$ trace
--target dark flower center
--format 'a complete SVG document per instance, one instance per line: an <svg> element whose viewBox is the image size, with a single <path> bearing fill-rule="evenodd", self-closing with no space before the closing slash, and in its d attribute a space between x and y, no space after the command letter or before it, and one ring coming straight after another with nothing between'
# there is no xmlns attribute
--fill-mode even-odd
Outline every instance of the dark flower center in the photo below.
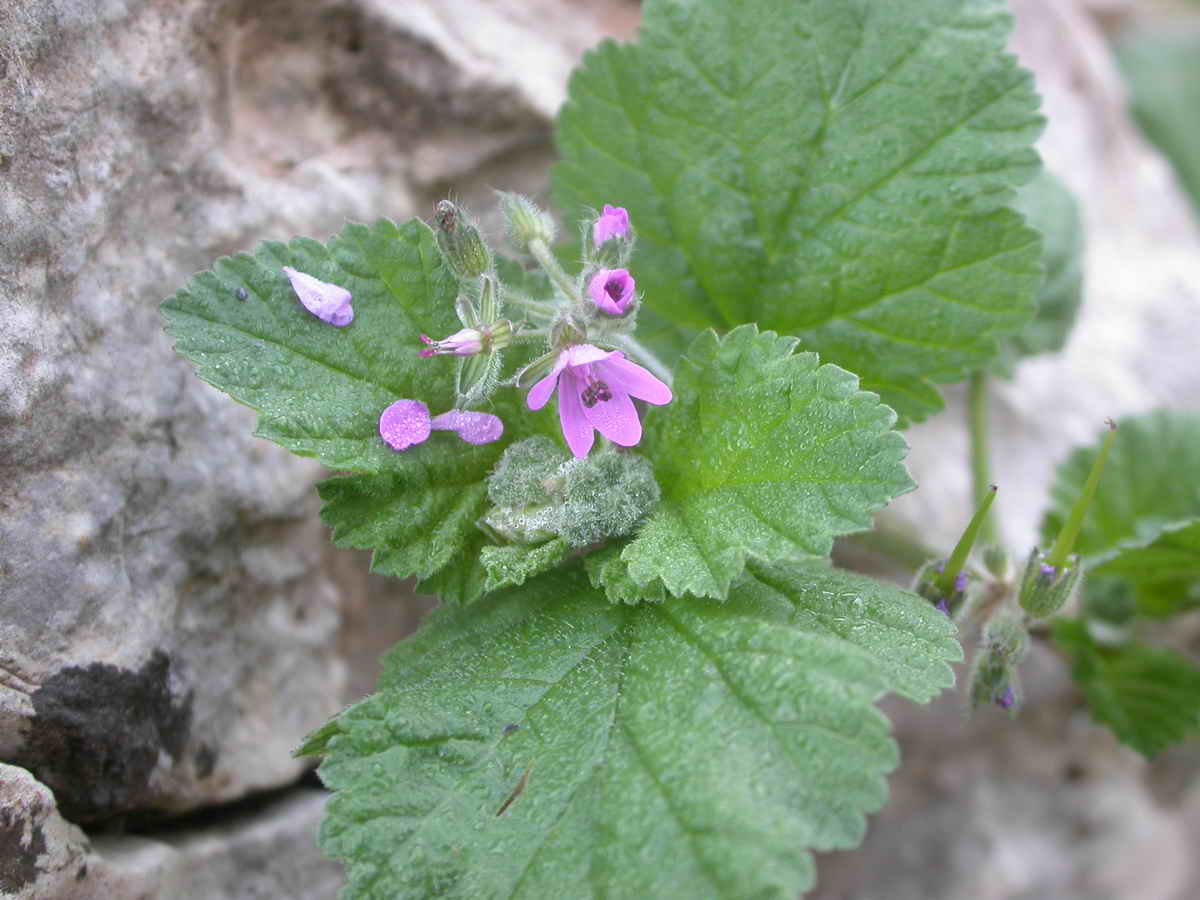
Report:
<svg viewBox="0 0 1200 900"><path fill-rule="evenodd" d="M586 386L581 395L581 399L585 407L592 408L599 402L606 402L612 399L612 394L608 385L604 382L600 380L592 380Z"/></svg>
<svg viewBox="0 0 1200 900"><path fill-rule="evenodd" d="M623 291L623 285L621 281L617 279L612 279L607 282L604 289L606 294L615 301L620 301Z"/></svg>

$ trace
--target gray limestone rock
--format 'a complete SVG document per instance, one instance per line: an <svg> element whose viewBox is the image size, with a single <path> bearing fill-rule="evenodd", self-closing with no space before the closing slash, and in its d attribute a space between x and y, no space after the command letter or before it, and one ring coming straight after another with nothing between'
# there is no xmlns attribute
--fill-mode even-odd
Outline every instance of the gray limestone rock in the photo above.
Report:
<svg viewBox="0 0 1200 900"><path fill-rule="evenodd" d="M253 414L199 382L163 335L157 304L215 258L268 238L332 234L346 221L425 214L444 190L490 202L485 186L544 193L549 121L575 58L600 37L601 20L568 0L391 3L380 0L185 0L167 5L146 0L15 0L0 8L0 577L0 759L27 767L55 791L63 815L81 824L144 811L177 813L290 782L308 765L289 756L299 741L368 683L375 658L346 651L389 642L345 633L361 625L366 589L364 556L329 551L312 487L320 468L252 436ZM413 618L401 615L393 639Z"/></svg>

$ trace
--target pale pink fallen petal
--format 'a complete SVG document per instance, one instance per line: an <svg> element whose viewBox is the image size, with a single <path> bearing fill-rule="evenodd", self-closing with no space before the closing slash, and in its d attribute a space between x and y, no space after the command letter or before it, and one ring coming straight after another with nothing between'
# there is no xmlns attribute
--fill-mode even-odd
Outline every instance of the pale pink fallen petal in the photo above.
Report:
<svg viewBox="0 0 1200 900"><path fill-rule="evenodd" d="M594 443L594 429L586 417L580 394L585 382L572 374L568 368L561 376L558 402L560 422L566 442L576 457L586 457Z"/></svg>
<svg viewBox="0 0 1200 900"><path fill-rule="evenodd" d="M401 451L427 440L431 431L430 415L427 406L421 401L405 399L394 402L385 409L379 419L379 432L382 439L394 450Z"/></svg>
<svg viewBox="0 0 1200 900"><path fill-rule="evenodd" d="M642 428L636 408L627 394L618 389L613 389L610 383L611 399L601 400L589 407L581 403L584 415L590 424L612 442L621 446L634 446L640 442L642 435Z"/></svg>
<svg viewBox="0 0 1200 900"><path fill-rule="evenodd" d="M495 415L475 411L451 410L432 418L431 425L432 430L453 431L463 440L471 444L482 445L498 440L503 434L503 422Z"/></svg>
<svg viewBox="0 0 1200 900"><path fill-rule="evenodd" d="M601 376L610 386L654 405L663 405L670 402L673 396L669 387L644 368L618 355L606 360L596 367Z"/></svg>
<svg viewBox="0 0 1200 900"><path fill-rule="evenodd" d="M352 295L348 290L337 285L322 281L312 276L285 266L281 268L288 278L294 291L302 304L310 313L325 322L340 328L350 324L354 317L354 312L351 305Z"/></svg>

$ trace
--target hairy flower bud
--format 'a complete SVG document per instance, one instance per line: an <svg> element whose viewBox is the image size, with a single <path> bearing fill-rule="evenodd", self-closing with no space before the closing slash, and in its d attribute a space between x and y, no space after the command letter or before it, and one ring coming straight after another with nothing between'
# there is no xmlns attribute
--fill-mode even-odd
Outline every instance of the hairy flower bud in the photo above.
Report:
<svg viewBox="0 0 1200 900"><path fill-rule="evenodd" d="M631 533L637 525L658 503L660 490L653 473L653 467L647 459L630 453L607 452L585 457L573 458L559 470L564 480L567 501L562 508L558 531L561 537L574 547L587 546L608 537L616 537Z"/></svg>
<svg viewBox="0 0 1200 900"><path fill-rule="evenodd" d="M488 480L488 492L490 501L497 506L517 508L548 503L551 499L547 484L569 458L555 441L545 435L538 435L513 444L505 450Z"/></svg>
<svg viewBox="0 0 1200 900"><path fill-rule="evenodd" d="M436 236L438 245L444 259L457 276L464 279L476 278L490 271L492 267L491 253L476 226L466 218L461 209L448 200L441 200L436 207Z"/></svg>
<svg viewBox="0 0 1200 900"><path fill-rule="evenodd" d="M1022 576L1019 595L1020 606L1035 619L1043 619L1053 614L1063 607L1070 597L1082 573L1075 557L1071 556L1063 566L1054 566L1047 562L1046 557L1035 547L1031 553Z"/></svg>
<svg viewBox="0 0 1200 900"><path fill-rule="evenodd" d="M969 690L970 702L976 708L982 705L995 704L1014 712L1019 708L1021 697L1018 668L1028 651L1028 632L1018 616L1003 610L994 616L986 625L972 667Z"/></svg>
<svg viewBox="0 0 1200 900"><path fill-rule="evenodd" d="M537 241L548 247L552 245L556 234L556 229L552 218L529 199L519 194L499 192L501 206L505 217L508 237L513 246L522 251L528 251L531 244Z"/></svg>

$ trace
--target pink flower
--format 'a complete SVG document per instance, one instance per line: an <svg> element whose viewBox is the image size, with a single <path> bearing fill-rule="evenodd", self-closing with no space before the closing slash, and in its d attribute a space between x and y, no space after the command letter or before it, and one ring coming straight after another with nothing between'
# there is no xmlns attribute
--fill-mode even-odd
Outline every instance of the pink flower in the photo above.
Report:
<svg viewBox="0 0 1200 900"><path fill-rule="evenodd" d="M615 317L623 316L628 313L634 300L635 281L626 269L601 269L589 280L588 293L599 309L607 315Z"/></svg>
<svg viewBox="0 0 1200 900"><path fill-rule="evenodd" d="M322 281L310 275L298 271L285 265L282 270L288 278L294 291L302 304L310 313L325 322L339 328L350 324L354 317L354 312L351 305L352 295L347 289Z"/></svg>
<svg viewBox="0 0 1200 900"><path fill-rule="evenodd" d="M591 345L581 344L566 348L560 354L551 373L533 385L527 396L527 406L533 410L541 409L558 387L560 423L567 443L575 457L586 457L594 442L594 429L617 445L634 447L642 438L642 428L636 408L630 398L636 397L655 405L668 404L672 398L670 388L645 369L627 360L620 351L606 351Z"/></svg>
<svg viewBox="0 0 1200 900"><path fill-rule="evenodd" d="M420 335L421 341L430 346L421 350L419 355L426 358L438 355L445 355L468 356L478 354L483 348L484 335L478 330L471 328L465 328L444 339L436 341L424 334Z"/></svg>
<svg viewBox="0 0 1200 900"><path fill-rule="evenodd" d="M382 439L394 450L403 451L428 439L432 431L454 431L463 441L478 445L489 443L499 439L503 433L503 423L498 417L486 413L453 409L431 419L427 406L422 401L405 399L394 402L384 410L379 420L379 432Z"/></svg>
<svg viewBox="0 0 1200 900"><path fill-rule="evenodd" d="M631 227L627 210L622 207L614 207L605 203L602 213L593 225L593 234L594 244L598 248L613 237L622 237L629 233Z"/></svg>

